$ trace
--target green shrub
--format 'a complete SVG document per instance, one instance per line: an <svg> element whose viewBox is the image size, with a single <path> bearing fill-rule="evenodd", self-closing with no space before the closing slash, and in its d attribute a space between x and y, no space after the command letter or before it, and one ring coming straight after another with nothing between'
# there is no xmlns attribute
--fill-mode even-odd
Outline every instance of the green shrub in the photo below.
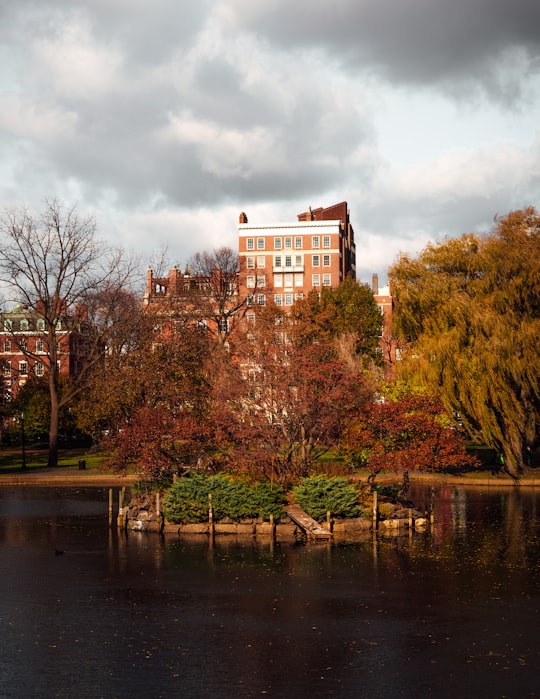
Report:
<svg viewBox="0 0 540 699"><path fill-rule="evenodd" d="M165 501L164 512L166 519L175 523L191 523L202 522L208 520L209 494L211 494L214 520L228 518L236 521L246 518L262 517L267 518L272 514L278 519L282 514L284 502L284 494L281 488L267 484L260 484L254 487L221 474L211 475L196 473L191 473L177 480L170 489Z"/></svg>
<svg viewBox="0 0 540 699"><path fill-rule="evenodd" d="M282 518L285 514L285 495L281 486L265 482L258 484L253 488L253 492L258 510L258 516L266 520L272 515L276 521Z"/></svg>
<svg viewBox="0 0 540 699"><path fill-rule="evenodd" d="M361 516L362 510L358 503L358 493L355 487L343 477L335 477L329 478L322 476L314 476L303 479L301 483L292 490L297 502L303 510L316 520L321 521L326 517L326 512L330 511L333 516L348 518Z"/></svg>
<svg viewBox="0 0 540 699"><path fill-rule="evenodd" d="M378 495L384 498L387 498L391 500L395 500L400 489L400 486L396 485L390 485L374 484L371 491L376 491Z"/></svg>

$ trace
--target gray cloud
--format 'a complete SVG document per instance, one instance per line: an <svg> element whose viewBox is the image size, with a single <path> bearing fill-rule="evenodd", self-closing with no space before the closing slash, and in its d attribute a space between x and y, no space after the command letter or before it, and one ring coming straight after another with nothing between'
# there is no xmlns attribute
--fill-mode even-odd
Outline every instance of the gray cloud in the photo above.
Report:
<svg viewBox="0 0 540 699"><path fill-rule="evenodd" d="M414 129L414 117L390 113L393 148L407 140L408 154L440 147L429 163L417 157L416 168L392 168L391 156L378 143L377 116L388 95L427 94L421 106L429 108L433 94L450 96L461 107L464 97L489 97L477 102L488 118L491 110L524 99L526 86L536 91L540 51L540 6L524 0L321 0L197 0L130 0L3 0L0 6L0 195L5 202L33 200L38 206L51 194L77 199L84 206L101 212L100 220L123 241L130 240L142 247L173 239L178 260L222 239L221 225L228 244L234 244L237 212L243 210L272 219L293 218L309 205L324 206L347 198L359 238L359 267L367 274L371 260L394 259L395 246L462 232L490 223L493 215L537 200L538 161L493 145L493 154L443 158L449 122L441 105L435 119L423 118L424 129ZM361 251L362 240L369 241L376 257L366 258ZM465 118L450 122L454 133ZM400 99L397 111L407 109L407 100Z"/></svg>
<svg viewBox="0 0 540 699"><path fill-rule="evenodd" d="M340 0L314 3L310 0L270 0L264 3L253 3L248 0L233 0L229 20L235 24L265 36L273 43L291 51L308 47L325 53L350 70L373 72L393 83L412 86L437 86L446 91L478 89L497 101L511 100L520 94L524 73L538 72L540 57L540 4L532 0L406 0Z"/></svg>

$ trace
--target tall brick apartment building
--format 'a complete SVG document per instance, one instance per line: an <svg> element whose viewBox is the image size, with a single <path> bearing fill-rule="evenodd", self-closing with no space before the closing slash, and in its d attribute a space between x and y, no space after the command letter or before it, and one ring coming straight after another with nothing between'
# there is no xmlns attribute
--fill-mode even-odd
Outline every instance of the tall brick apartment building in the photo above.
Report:
<svg viewBox="0 0 540 699"><path fill-rule="evenodd" d="M253 314L257 306L264 306L271 300L279 307L288 308L311 291L325 286L336 287L347 277L356 278L356 252L353 229L346 201L327 208L312 209L299 215L295 222L250 224L245 213L240 214L238 233L240 266L239 285L240 296L253 294Z"/></svg>

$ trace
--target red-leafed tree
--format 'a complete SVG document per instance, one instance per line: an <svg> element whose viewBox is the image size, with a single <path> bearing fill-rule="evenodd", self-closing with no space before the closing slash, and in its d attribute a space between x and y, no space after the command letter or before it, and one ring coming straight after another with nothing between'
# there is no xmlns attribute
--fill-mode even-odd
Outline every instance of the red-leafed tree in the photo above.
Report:
<svg viewBox="0 0 540 699"><path fill-rule="evenodd" d="M339 358L337 349L331 344L316 343L308 347L296 345L288 334L288 319L276 307L268 307L258 314L256 324L249 328L237 359L243 376L243 388L234 395L229 394L227 407L222 413L222 434L226 433L235 445L235 463L251 471L258 471L267 477L286 485L307 474L319 456L330 448L337 447L345 419L372 395L370 383Z"/></svg>
<svg viewBox="0 0 540 699"><path fill-rule="evenodd" d="M476 465L476 459L467 453L463 437L452 425L439 400L426 395L409 395L396 400L368 404L357 414L349 420L343 434L342 449L355 466L366 466L374 472L386 469L402 474L412 470L433 471Z"/></svg>
<svg viewBox="0 0 540 699"><path fill-rule="evenodd" d="M132 466L145 475L153 478L173 472L183 465L194 464L209 435L210 391L208 360L211 341L203 330L195 325L186 325L175 335L168 337L144 332L130 352L112 357L106 366L104 375L95 384L96 396L103 396L103 403L98 416L102 421L109 419L117 428L107 441L111 452L111 465L118 470L125 470ZM110 378L114 399L109 402L103 389ZM152 325L152 319L141 318Z"/></svg>

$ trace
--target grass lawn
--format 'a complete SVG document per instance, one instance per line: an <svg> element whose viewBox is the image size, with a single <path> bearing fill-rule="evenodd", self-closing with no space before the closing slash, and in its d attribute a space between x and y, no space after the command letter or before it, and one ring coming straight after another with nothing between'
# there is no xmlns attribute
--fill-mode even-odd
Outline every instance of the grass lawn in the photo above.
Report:
<svg viewBox="0 0 540 699"><path fill-rule="evenodd" d="M98 452L80 448L78 449L59 449L58 467L64 468L68 468L72 467L78 469L79 465L79 460L84 460L86 464L86 470L93 471L97 471L106 458L107 454L103 452ZM8 447L0 448L0 474L16 473L21 471L23 462L21 446L15 447ZM25 448L26 466L28 471L37 471L47 468L48 453L46 448L30 445Z"/></svg>

